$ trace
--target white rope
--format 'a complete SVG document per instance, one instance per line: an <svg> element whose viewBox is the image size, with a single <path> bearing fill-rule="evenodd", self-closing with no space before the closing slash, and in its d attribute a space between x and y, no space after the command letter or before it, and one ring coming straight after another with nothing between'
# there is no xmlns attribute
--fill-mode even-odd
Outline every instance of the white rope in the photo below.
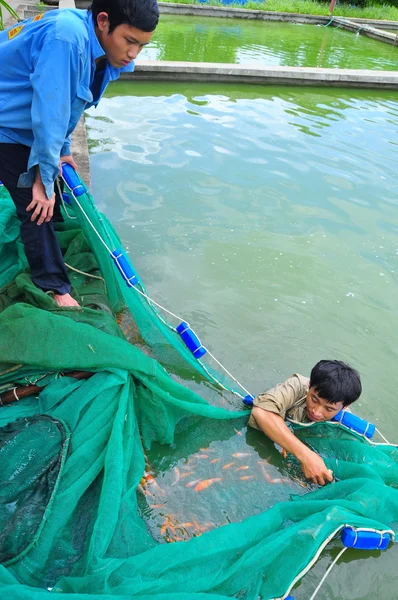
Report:
<svg viewBox="0 0 398 600"><path fill-rule="evenodd" d="M242 399L245 397L238 392L233 390L226 386L220 381L210 372L205 364L200 360L198 360L199 363L208 376L209 377L221 388L226 391L233 393L238 396Z"/></svg>
<svg viewBox="0 0 398 600"><path fill-rule="evenodd" d="M155 301L153 300L146 294L134 286L131 287L136 290L139 294L146 298L148 302L160 308L167 313L175 318L180 321L183 321L183 319L177 315L173 313Z"/></svg>
<svg viewBox="0 0 398 600"><path fill-rule="evenodd" d="M381 432L376 428L376 431L384 441L386 444L391 445Z"/></svg>
<svg viewBox="0 0 398 600"><path fill-rule="evenodd" d="M75 195L73 190L68 185L65 180L64 180L74 199L93 230L110 255L112 255L112 251L103 239L90 219ZM151 298L144 292L139 289L135 286L131 286L136 292L145 298L150 305L157 307L176 319L180 322L185 320L169 310ZM245 391L248 396L253 396L214 356L206 347L207 353L241 389ZM213 376L211 374L203 364L201 361L198 361L207 374L222 388L235 394L242 398L242 396L237 392L226 387ZM167 327L176 332L176 329L164 320L160 314L156 311L158 317ZM88 274L80 271L76 271L86 275ZM189 329L190 327L189 322L187 324Z"/></svg>
<svg viewBox="0 0 398 600"><path fill-rule="evenodd" d="M376 442L371 439L338 421L334 421L333 420L322 422L328 424L328 425L341 427L342 428L356 436L362 438L369 444L373 446L385 446L387 445L397 447L397 444L390 443L376 427L376 430L385 442ZM294 424L300 425L302 427L311 427L320 423L315 422L303 423L287 417L288 421Z"/></svg>
<svg viewBox="0 0 398 600"><path fill-rule="evenodd" d="M342 555L347 549L347 548L348 547L344 546L333 561L325 573L309 600L314 600L318 592L329 574L334 566L338 561Z"/></svg>
<svg viewBox="0 0 398 600"><path fill-rule="evenodd" d="M208 349L207 351L208 355L225 371L230 378L246 392L246 394L252 396L252 394L234 377L218 360Z"/></svg>
<svg viewBox="0 0 398 600"><path fill-rule="evenodd" d="M103 239L90 219L75 195L73 191L68 185L65 180L64 180L74 199L77 204L93 230L96 234L101 242L107 250L111 256L113 251L112 251Z"/></svg>
<svg viewBox="0 0 398 600"><path fill-rule="evenodd" d="M296 584L312 567L317 561L320 555L324 549L329 543L346 525L343 525L339 527L325 539L318 549L313 558L307 565L294 579L283 597L274 600L282 600L287 597L292 589Z"/></svg>
<svg viewBox="0 0 398 600"><path fill-rule="evenodd" d="M58 177L56 180L56 182L60 198L63 206L63 208L68 218L72 220L76 220L78 218L75 216L70 215L66 207L66 204L64 200L63 195L60 184L59 179Z"/></svg>
<svg viewBox="0 0 398 600"><path fill-rule="evenodd" d="M88 277L89 278L91 278L101 280L105 283L105 279L103 277L99 276L89 273L83 271L73 267L67 263L65 261L65 265L71 270L78 273Z"/></svg>

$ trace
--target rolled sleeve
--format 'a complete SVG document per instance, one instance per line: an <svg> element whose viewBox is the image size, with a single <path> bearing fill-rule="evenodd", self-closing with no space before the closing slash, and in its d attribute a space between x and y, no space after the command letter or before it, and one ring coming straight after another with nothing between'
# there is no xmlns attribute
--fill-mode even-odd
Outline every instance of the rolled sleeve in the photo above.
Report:
<svg viewBox="0 0 398 600"><path fill-rule="evenodd" d="M300 375L294 374L284 382L277 385L271 389L257 396L253 402L253 408L257 407L280 416L285 420L286 414L305 394L308 389L308 380ZM251 415L248 424L252 427L258 429L256 422L252 414Z"/></svg>
<svg viewBox="0 0 398 600"><path fill-rule="evenodd" d="M80 63L80 52L77 46L64 40L52 39L46 41L42 48L30 79L33 90L33 94L31 111L34 142L28 164L28 173L32 172L35 166L39 165L41 177L48 199L52 196L54 189L54 182L59 172L59 162L61 154L66 148L68 129L71 112L71 103L77 92ZM23 175L21 181L23 185Z"/></svg>

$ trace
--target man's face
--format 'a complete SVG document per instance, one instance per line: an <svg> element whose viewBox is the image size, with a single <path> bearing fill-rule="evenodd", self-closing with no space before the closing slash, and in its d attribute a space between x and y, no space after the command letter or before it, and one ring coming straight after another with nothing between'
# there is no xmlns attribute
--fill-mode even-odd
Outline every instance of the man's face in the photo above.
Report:
<svg viewBox="0 0 398 600"><path fill-rule="evenodd" d="M145 32L127 24L118 25L109 35L109 23L107 13L100 13L97 17L97 22L96 35L109 63L114 67L121 68L127 65L135 59L144 46L150 42L153 32Z"/></svg>
<svg viewBox="0 0 398 600"><path fill-rule="evenodd" d="M333 418L343 407L343 403L339 402L335 404L330 403L326 400L320 397L315 388L311 386L307 394L306 403L306 409L307 415L310 421L317 422L329 420Z"/></svg>

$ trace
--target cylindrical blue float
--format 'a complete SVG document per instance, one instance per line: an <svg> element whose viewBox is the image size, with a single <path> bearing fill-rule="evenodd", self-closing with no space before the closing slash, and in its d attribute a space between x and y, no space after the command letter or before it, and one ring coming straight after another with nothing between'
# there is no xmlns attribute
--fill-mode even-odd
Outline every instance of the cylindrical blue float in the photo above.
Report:
<svg viewBox="0 0 398 600"><path fill-rule="evenodd" d="M63 200L66 204L71 205L71 203L68 193L64 192L63 191L62 196Z"/></svg>
<svg viewBox="0 0 398 600"><path fill-rule="evenodd" d="M253 406L254 395L253 397L250 393L243 398L243 403L248 406Z"/></svg>
<svg viewBox="0 0 398 600"><path fill-rule="evenodd" d="M86 191L73 167L67 163L61 163L62 171L62 175L67 185L76 197L83 195Z"/></svg>
<svg viewBox="0 0 398 600"><path fill-rule="evenodd" d="M124 254L121 250L115 250L111 252L111 256L120 272L125 280L128 287L132 287L138 283L138 278L128 260Z"/></svg>
<svg viewBox="0 0 398 600"><path fill-rule="evenodd" d="M337 421L343 425L364 436L368 438L372 438L374 434L376 429L375 425L347 411L342 410L334 416L332 420Z"/></svg>
<svg viewBox="0 0 398 600"><path fill-rule="evenodd" d="M391 536L387 533L380 533L376 531L367 531L359 530L349 527L343 529L341 536L341 541L346 547L364 550L386 550L390 542Z"/></svg>
<svg viewBox="0 0 398 600"><path fill-rule="evenodd" d="M188 323L183 321L176 328L176 330L187 347L192 353L194 357L198 359L202 357L208 351L202 345L198 337L190 327Z"/></svg>

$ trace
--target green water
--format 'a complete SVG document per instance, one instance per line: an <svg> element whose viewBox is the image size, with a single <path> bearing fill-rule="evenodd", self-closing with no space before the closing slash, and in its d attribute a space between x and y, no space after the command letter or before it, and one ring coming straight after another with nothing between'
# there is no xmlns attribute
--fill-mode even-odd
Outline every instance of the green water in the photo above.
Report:
<svg viewBox="0 0 398 600"><path fill-rule="evenodd" d="M396 317L398 294L398 208L396 167L398 156L398 102L395 94L336 90L218 86L115 83L97 109L87 114L94 196L98 205L114 223L152 297L186 319L195 327L205 345L255 394L297 372L307 374L320 358L339 358L348 361L361 372L364 391L354 410L374 422L391 441L398 441L396 392L398 323ZM194 517L208 529L261 511L277 501L289 499L290 494L308 491L291 478L297 474L260 432L247 431L244 421L223 427L193 422L196 446L189 448L186 436L180 433L173 448L155 447L149 455L160 487L142 508L152 534L159 539L164 510L189 523ZM395 599L394 569L398 555L395 547L384 553L346 553L316 599ZM307 600L333 557L327 550L294 593L296 600ZM196 479L222 477L222 482L200 495L185 486L184 472ZM264 482L259 495L260 460L266 460L271 477L283 480L273 485ZM231 461L235 463L229 470L220 469ZM254 481L239 479L249 473ZM249 469L237 472L238 465Z"/></svg>
<svg viewBox="0 0 398 600"><path fill-rule="evenodd" d="M176 61L214 62L271 66L289 66L396 70L398 51L396 47L332 27L273 22L259 22L247 20L206 18L163 15L150 45L143 50L138 59L146 59Z"/></svg>

